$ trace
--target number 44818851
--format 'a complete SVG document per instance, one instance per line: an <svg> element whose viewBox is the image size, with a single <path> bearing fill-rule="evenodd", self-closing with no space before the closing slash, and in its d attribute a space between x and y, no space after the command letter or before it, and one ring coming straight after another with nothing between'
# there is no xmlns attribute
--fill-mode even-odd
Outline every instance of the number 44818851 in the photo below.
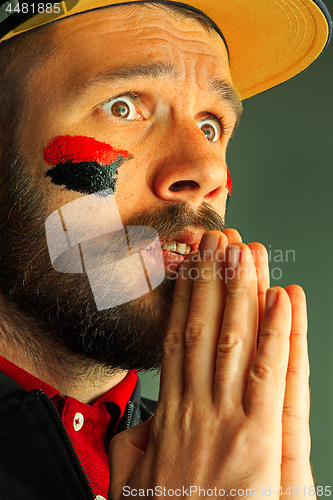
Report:
<svg viewBox="0 0 333 500"><path fill-rule="evenodd" d="M331 496L331 486L315 486L303 487L299 488L298 486L295 486L291 489L290 485L284 492L282 489L282 485L279 490L277 492L280 496L284 495L295 496L312 496L316 497L316 496L320 497L321 496Z"/></svg>

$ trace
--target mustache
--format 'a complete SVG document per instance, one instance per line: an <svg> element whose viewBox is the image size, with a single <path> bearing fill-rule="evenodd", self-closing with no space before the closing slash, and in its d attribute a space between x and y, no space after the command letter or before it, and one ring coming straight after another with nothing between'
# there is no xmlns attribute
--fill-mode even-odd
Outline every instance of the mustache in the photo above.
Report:
<svg viewBox="0 0 333 500"><path fill-rule="evenodd" d="M203 203L198 210L194 210L187 202L177 200L161 207L154 207L141 213L135 213L126 221L122 220L123 229L101 234L92 238L87 237L82 233L83 238L79 244L82 262L82 267L75 264L77 260L77 249L76 245L61 253L55 258L51 259L55 270L62 272L77 273L81 269L85 271L89 268L98 267L119 261L128 257L128 250L134 253L144 250L154 251L160 249L160 240L176 239L180 234L189 229L193 232L193 228L200 230L217 230L222 231L225 227L224 221L220 214L208 204ZM82 228L80 221L77 227ZM48 243L52 241L49 237Z"/></svg>
<svg viewBox="0 0 333 500"><path fill-rule="evenodd" d="M166 206L152 208L140 214L136 212L129 220L125 221L125 226L147 226L155 229L161 238L166 239L172 237L177 237L180 233L191 228L202 229L206 231L213 230L223 231L225 228L225 223L223 218L215 209L205 202L200 206L198 210L193 209L186 201L172 201Z"/></svg>
<svg viewBox="0 0 333 500"><path fill-rule="evenodd" d="M181 201L172 201L167 206L159 207L155 207L144 212L134 214L124 225L126 229L127 236L131 244L131 248L134 253L145 248L154 250L156 247L156 241L153 234L147 228L152 228L158 233L160 240L173 239L177 239L180 234L187 230L193 231L193 228L202 231L217 230L222 232L225 228L225 222L221 215L212 207L204 202L196 212L187 202ZM123 235L119 235L119 239L115 234L116 237L112 244L113 249L117 252L118 258L123 258L125 255L123 251L124 247L121 243Z"/></svg>

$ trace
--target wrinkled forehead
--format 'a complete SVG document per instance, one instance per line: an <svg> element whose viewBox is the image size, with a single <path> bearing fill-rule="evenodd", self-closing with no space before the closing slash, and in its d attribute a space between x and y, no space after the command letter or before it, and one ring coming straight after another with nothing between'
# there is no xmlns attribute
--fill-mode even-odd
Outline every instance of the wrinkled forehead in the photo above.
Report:
<svg viewBox="0 0 333 500"><path fill-rule="evenodd" d="M62 28L66 25L72 28L76 25L79 26L84 24L95 23L99 20L108 19L110 23L113 19L125 29L129 27L136 27L149 20L152 24L157 23L163 19L170 23L179 22L185 31L191 31L191 27L196 28L201 27L203 32L211 34L213 38L221 39L224 45L226 45L223 35L217 26L204 14L199 11L195 12L188 6L184 4L180 7L179 6L165 5L161 3L129 3L120 5L111 5L102 8L90 10L66 17L53 23L54 25Z"/></svg>
<svg viewBox="0 0 333 500"><path fill-rule="evenodd" d="M113 6L72 16L55 23L55 28L58 51L64 53L72 54L72 61L75 62L75 55L82 57L83 49L88 58L90 53L106 55L106 51L114 56L125 55L128 60L133 56L147 61L159 52L158 57L172 58L178 50L199 56L201 54L206 57L220 59L223 65L228 67L228 54L226 44L220 35L212 29L208 29L201 21L193 16L191 11L186 9L188 14L178 15L171 10L148 4L130 4L119 6Z"/></svg>
<svg viewBox="0 0 333 500"><path fill-rule="evenodd" d="M119 82L124 76L124 68L127 68L126 73L127 78L146 80L152 86L154 79L178 77L178 82L182 81L188 90L206 87L208 74L212 80L217 79L227 81L232 87L232 77L230 73L227 49L221 37L214 31L209 32L197 19L189 17L177 19L173 14L160 8L154 8L143 5L127 5L125 6L114 6L69 17L56 23L55 37L56 43L55 57L47 66L48 75L52 74L62 88L62 94L69 98L72 91L79 92L94 82L109 84L108 71L112 72L113 82L118 77ZM168 71L157 71L153 63L157 63ZM152 64L152 74L147 73L147 68ZM140 65L145 69L140 76ZM133 76L129 70L133 68Z"/></svg>

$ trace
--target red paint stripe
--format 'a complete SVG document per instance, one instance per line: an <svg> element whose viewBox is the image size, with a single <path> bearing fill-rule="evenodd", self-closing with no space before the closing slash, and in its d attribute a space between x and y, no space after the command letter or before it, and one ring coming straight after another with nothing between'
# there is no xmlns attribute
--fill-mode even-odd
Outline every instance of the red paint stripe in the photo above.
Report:
<svg viewBox="0 0 333 500"><path fill-rule="evenodd" d="M227 169L227 177L226 186L225 186L228 190L229 191L229 195L233 194L232 193L232 180L230 174L229 169Z"/></svg>
<svg viewBox="0 0 333 500"><path fill-rule="evenodd" d="M90 137L80 136L72 136L67 135L55 137L44 150L44 158L47 163L51 165L55 165L59 163L63 163L67 161L77 162L88 161L96 161L102 164L109 165L120 155L123 157L129 157L129 152L122 150L116 150L110 145L106 143L98 141Z"/></svg>

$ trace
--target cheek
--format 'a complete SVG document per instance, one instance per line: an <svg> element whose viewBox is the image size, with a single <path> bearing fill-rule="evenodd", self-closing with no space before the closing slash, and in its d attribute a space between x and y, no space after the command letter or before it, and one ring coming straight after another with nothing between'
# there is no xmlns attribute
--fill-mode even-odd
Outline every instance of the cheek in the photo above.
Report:
<svg viewBox="0 0 333 500"><path fill-rule="evenodd" d="M80 136L58 136L52 140L50 144L44 149L44 160L53 167L46 172L46 176L50 177L52 183L63 186L66 189L88 194L108 189L115 191L117 178L118 170L125 160L132 158L128 152L123 150L117 150L107 143L100 142L90 137Z"/></svg>

